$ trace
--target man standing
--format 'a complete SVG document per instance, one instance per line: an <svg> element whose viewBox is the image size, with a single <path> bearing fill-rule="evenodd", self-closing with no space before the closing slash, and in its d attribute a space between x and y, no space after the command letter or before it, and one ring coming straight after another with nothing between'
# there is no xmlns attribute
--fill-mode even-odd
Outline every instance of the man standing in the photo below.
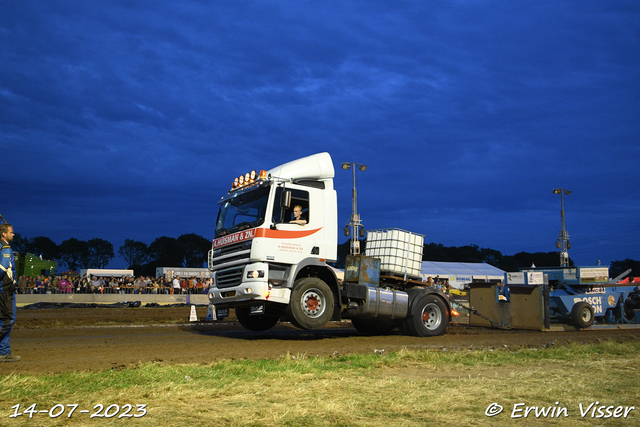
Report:
<svg viewBox="0 0 640 427"><path fill-rule="evenodd" d="M90 292L94 294L96 294L100 293L99 288L100 288L100 284L98 276L94 276L91 276L90 287Z"/></svg>
<svg viewBox="0 0 640 427"><path fill-rule="evenodd" d="M10 333L16 318L15 283L16 272L14 256L10 244L14 237L13 227L9 224L0 224L0 242L2 246L0 253L0 325L0 362L16 362L20 360L20 356L15 356L11 354L10 341Z"/></svg>
<svg viewBox="0 0 640 427"><path fill-rule="evenodd" d="M17 285L20 294L26 294L27 292L28 285L28 281L26 276L22 275L18 280Z"/></svg>

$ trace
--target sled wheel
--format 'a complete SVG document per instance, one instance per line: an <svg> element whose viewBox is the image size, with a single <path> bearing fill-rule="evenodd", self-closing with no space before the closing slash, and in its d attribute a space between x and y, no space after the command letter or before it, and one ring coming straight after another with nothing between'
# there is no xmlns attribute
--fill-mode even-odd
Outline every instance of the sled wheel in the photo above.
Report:
<svg viewBox="0 0 640 427"><path fill-rule="evenodd" d="M594 322L595 318L595 313L593 308L587 301L581 301L573 305L571 312L570 317L571 324L578 328L587 328L591 326Z"/></svg>

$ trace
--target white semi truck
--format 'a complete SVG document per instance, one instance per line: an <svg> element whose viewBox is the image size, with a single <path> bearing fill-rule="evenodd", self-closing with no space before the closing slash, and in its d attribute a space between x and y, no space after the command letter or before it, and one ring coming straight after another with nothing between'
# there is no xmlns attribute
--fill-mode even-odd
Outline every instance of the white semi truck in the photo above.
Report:
<svg viewBox="0 0 640 427"><path fill-rule="evenodd" d="M435 336L444 332L451 319L451 307L447 297L439 291L424 286L419 274L423 243L422 236L396 229L368 231L366 253L374 256L356 255L347 257L344 280L339 280L334 269L327 264L337 260L337 196L333 186L334 168L329 153L320 153L284 164L267 171L253 171L235 180L230 191L220 200L214 240L207 260L213 281L208 294L210 304L215 306L217 319L227 317L232 307L240 323L249 330L262 331L272 328L282 317L301 329L318 329L330 322L348 318L360 332L367 334L384 334L398 327L405 333L416 336ZM302 211L303 224L292 222L295 208Z"/></svg>

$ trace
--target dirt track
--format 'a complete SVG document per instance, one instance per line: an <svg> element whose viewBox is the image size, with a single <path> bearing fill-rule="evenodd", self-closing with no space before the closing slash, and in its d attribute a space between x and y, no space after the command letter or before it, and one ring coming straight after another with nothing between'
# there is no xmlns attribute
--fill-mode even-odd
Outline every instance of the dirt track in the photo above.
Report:
<svg viewBox="0 0 640 427"><path fill-rule="evenodd" d="M453 327L443 336L431 338L418 338L399 335L368 337L360 335L348 321L333 323L319 331L301 331L287 324L279 324L271 330L261 333L249 332L233 321L222 323L189 323L190 308L143 308L79 308L20 310L11 338L12 351L23 359L16 363L0 363L0 375L11 373L47 373L71 371L117 369L151 361L170 363L206 363L223 359L244 359L275 358L289 353L324 357L334 354L365 353L383 349L388 352L404 348L417 349L437 348L538 347L550 345L561 345L571 341L590 342L607 339L622 340L640 340L640 329L604 330L591 329L580 331L556 332L502 331L479 328ZM197 307L198 318L205 319L206 307Z"/></svg>

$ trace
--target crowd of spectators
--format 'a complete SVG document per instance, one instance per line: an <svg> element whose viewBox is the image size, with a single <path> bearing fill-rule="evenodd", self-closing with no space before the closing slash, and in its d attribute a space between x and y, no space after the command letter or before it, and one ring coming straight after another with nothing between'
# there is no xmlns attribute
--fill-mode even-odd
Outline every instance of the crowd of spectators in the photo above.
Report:
<svg viewBox="0 0 640 427"><path fill-rule="evenodd" d="M426 279L425 285L442 291L448 294L451 287L449 283L448 279L441 279L439 275L434 278L430 276Z"/></svg>
<svg viewBox="0 0 640 427"><path fill-rule="evenodd" d="M63 294L67 293L82 294L196 294L206 294L211 282L209 278L192 277L160 278L124 276L120 277L84 276L67 274L50 277L46 276L29 277L20 275L17 282L17 294Z"/></svg>

